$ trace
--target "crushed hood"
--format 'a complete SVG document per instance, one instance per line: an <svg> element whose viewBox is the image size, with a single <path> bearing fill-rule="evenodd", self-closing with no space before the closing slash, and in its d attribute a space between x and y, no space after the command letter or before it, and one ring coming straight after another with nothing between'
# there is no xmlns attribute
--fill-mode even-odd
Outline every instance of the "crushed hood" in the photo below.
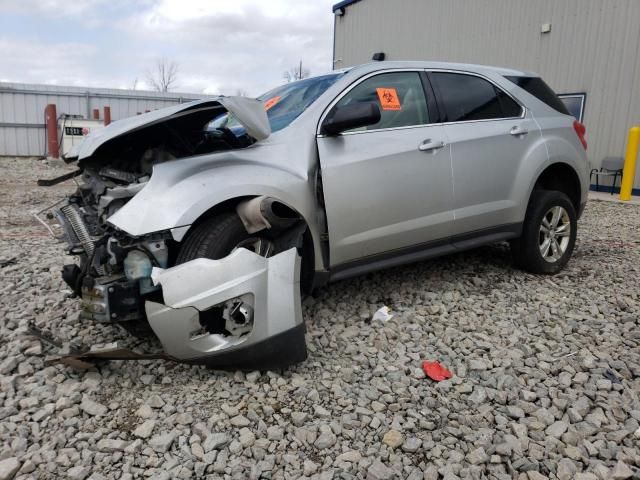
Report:
<svg viewBox="0 0 640 480"><path fill-rule="evenodd" d="M64 159L79 160L90 157L102 145L118 137L149 126L196 111L207 109L211 109L213 114L217 108L220 114L228 110L246 129L248 134L256 140L262 140L270 136L271 130L267 115L262 102L256 99L234 96L220 96L212 98L184 103L116 121L104 128L96 130L87 136L84 141L71 149Z"/></svg>

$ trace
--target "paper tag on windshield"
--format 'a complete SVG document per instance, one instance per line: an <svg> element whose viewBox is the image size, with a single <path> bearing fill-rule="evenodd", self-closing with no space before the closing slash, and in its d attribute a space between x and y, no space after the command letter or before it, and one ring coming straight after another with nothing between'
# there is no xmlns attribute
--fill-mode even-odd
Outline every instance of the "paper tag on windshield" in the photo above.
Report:
<svg viewBox="0 0 640 480"><path fill-rule="evenodd" d="M395 88L386 88L377 88L376 90L379 98L380 104L383 110L401 110L401 104L397 92Z"/></svg>
<svg viewBox="0 0 640 480"><path fill-rule="evenodd" d="M276 96L269 99L264 102L264 107L265 111L267 111L275 105L279 101L281 97L280 96Z"/></svg>

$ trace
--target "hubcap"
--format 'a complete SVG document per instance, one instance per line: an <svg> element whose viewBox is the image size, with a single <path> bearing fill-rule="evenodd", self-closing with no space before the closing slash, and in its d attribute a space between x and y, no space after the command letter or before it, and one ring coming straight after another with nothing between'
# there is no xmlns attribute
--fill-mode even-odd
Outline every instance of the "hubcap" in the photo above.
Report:
<svg viewBox="0 0 640 480"><path fill-rule="evenodd" d="M570 240L571 228L570 218L567 211L562 206L555 206L548 210L542 219L539 232L539 246L542 257L548 262L553 263L557 261L563 256L567 249Z"/></svg>
<svg viewBox="0 0 640 480"><path fill-rule="evenodd" d="M272 242L266 239L257 237L254 237L241 241L232 251L242 248L244 248L264 257L269 257L273 254L274 246Z"/></svg>

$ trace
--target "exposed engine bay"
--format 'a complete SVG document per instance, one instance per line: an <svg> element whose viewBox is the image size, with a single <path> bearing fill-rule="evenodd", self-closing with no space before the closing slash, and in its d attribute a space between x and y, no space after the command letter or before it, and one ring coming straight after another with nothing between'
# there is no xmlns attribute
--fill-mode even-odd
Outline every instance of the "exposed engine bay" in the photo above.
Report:
<svg viewBox="0 0 640 480"><path fill-rule="evenodd" d="M168 243L173 240L168 232L133 238L109 225L108 219L145 187L152 174L153 167L157 164L195 155L246 147L254 142L247 132L237 135L227 128L208 129L208 123L221 113L216 107L203 107L135 131L107 143L88 159L81 160L79 165L82 173L77 190L56 213L64 231L69 253L80 258L80 265L65 265L63 276L65 281L84 301L81 317L103 322L110 321L126 322L142 319L144 314L140 299L158 290L151 282L150 275L152 267L166 268L170 263ZM116 298L118 302L110 302L109 298Z"/></svg>
<svg viewBox="0 0 640 480"><path fill-rule="evenodd" d="M161 233L142 238L133 238L108 224L108 218L128 202L133 196L144 188L150 177L150 169L155 161L167 161L168 151L157 148L146 151L135 168L124 169L101 165L95 161L93 165L81 166L83 172L77 190L55 214L63 227L69 254L76 256L80 264L64 265L63 278L76 294L84 299L81 317L103 322L136 320L143 317L139 296L157 290L148 279L153 266L167 267L169 252L167 242L171 236ZM127 301L111 302L107 298L127 298ZM114 294L107 296L107 292Z"/></svg>
<svg viewBox="0 0 640 480"><path fill-rule="evenodd" d="M240 345L259 345L265 338L290 331L300 336L300 258L298 250L289 248L302 233L299 228L282 244L269 243L267 251L253 251L244 247L219 260L198 259L175 265L182 237L169 229L134 236L117 227L108 220L149 184L155 167L166 162L181 162L190 157L249 147L258 140L250 134L262 128L261 121L250 118L246 125L236 121L233 111L220 108L226 101L239 108L240 118L256 105L264 117L262 103L249 99L236 99L232 97L218 102L200 102L164 117L152 112L159 119L144 123L137 118L124 120L139 125L117 132L118 121L101 131L116 130L112 138L102 141L89 138L80 146L80 153L64 160L78 163L78 172L41 183L46 186L76 176L77 189L54 213L62 227L68 253L79 260L63 267L63 279L81 300L80 319L116 323L135 334L152 329L169 355L178 360L210 364L199 357L225 350L226 356L218 365L242 363L242 356L233 351ZM238 215L249 232L275 227L286 229L294 225L298 218L285 209L280 216L273 211L279 206L267 197L256 197L238 206ZM254 325L254 317L276 315L281 318L273 324ZM297 353L300 359L306 357L306 348ZM267 289L267 281L275 284Z"/></svg>

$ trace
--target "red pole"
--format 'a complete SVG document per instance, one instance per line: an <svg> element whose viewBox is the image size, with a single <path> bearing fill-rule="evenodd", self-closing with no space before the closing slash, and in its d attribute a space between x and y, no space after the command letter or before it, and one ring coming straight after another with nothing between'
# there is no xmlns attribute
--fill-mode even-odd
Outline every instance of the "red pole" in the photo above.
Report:
<svg viewBox="0 0 640 480"><path fill-rule="evenodd" d="M48 146L48 156L55 158L59 158L59 149L58 132L57 121L56 104L48 104L45 109L45 119L47 132Z"/></svg>
<svg viewBox="0 0 640 480"><path fill-rule="evenodd" d="M111 115L110 106L104 106L103 109L104 125L106 126L110 124L111 122Z"/></svg>
<svg viewBox="0 0 640 480"><path fill-rule="evenodd" d="M95 108L97 109L93 109L93 119L95 120L99 120L99 109Z"/></svg>

